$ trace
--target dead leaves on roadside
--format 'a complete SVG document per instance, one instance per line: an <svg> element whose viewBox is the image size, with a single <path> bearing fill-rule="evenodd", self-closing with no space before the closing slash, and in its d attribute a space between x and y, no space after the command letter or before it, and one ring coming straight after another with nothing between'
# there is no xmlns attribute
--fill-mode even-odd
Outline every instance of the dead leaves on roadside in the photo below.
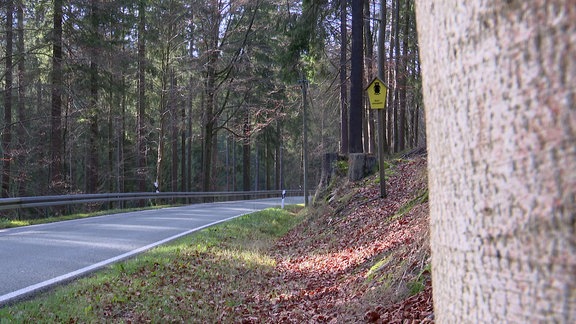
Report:
<svg viewBox="0 0 576 324"><path fill-rule="evenodd" d="M277 242L274 257L277 262L275 277L269 278L268 293L278 295L267 301L261 301L257 312L250 314L249 319L264 323L322 323L367 322L374 323L431 321L432 305L430 280L426 280L424 290L406 299L406 284L414 279L426 264L429 256L428 239L428 203L419 204L402 216L394 218L400 208L426 189L428 183L425 176L426 162L423 158L398 164L396 172L388 181L388 199L373 199L379 195L379 187L368 180L363 183L353 184L354 197L341 206L333 198L331 205L324 206L319 215L311 216L310 220L301 224ZM384 263L373 278L368 279L369 270L379 259L388 257L392 260ZM405 272L397 274L399 278L388 278L399 269ZM392 285L388 290L384 285Z"/></svg>

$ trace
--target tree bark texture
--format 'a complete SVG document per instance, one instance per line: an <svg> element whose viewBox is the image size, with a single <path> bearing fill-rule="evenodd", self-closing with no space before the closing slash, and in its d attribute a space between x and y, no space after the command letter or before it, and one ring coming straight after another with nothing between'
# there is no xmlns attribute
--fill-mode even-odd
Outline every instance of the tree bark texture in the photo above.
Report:
<svg viewBox="0 0 576 324"><path fill-rule="evenodd" d="M16 163L19 167L16 180L17 190L17 195L22 197L27 195L26 192L26 176L24 166L26 163L25 145L26 141L26 110L25 103L26 91L28 86L25 79L25 74L26 70L25 59L24 30L24 9L23 0L19 0L16 2L17 8L17 39L18 75L18 92L17 115L18 124L16 125L17 151Z"/></svg>
<svg viewBox="0 0 576 324"><path fill-rule="evenodd" d="M394 40L396 31L395 30L396 26L395 21L396 17L395 13L395 9L396 1L391 1L390 29L389 44L389 57L390 67L387 74L387 81L390 88L387 92L387 100L386 102L388 119L387 117L387 145L390 151L394 152L393 142L395 133L394 128L394 95L396 87L396 68L393 68L394 58L394 54L395 42Z"/></svg>
<svg viewBox="0 0 576 324"><path fill-rule="evenodd" d="M349 119L349 153L363 153L362 137L363 131L362 125L363 97L363 44L363 8L362 1L353 1L351 9L352 13L352 39L351 70L350 79L351 85L350 96Z"/></svg>
<svg viewBox="0 0 576 324"><path fill-rule="evenodd" d="M384 68L386 60L385 53L385 33L386 29L387 9L386 2L382 1L380 5L380 20L378 34L378 76L381 80L385 80L385 70ZM389 152L388 143L386 132L386 112L385 110L378 114L382 114L382 118L378 120L379 122L378 126L382 132L382 137L383 145L381 146L386 154Z"/></svg>
<svg viewBox="0 0 576 324"><path fill-rule="evenodd" d="M206 78L205 91L206 100L204 109L203 126L203 136L204 138L202 160L202 191L210 191L214 189L215 185L212 180L216 162L213 158L216 135L215 104L216 106L216 73L217 75L216 67L219 57L219 50L218 46L219 40L219 30L221 18L217 1L211 1L212 19L210 27L211 33L209 40L210 44L205 77Z"/></svg>
<svg viewBox="0 0 576 324"><path fill-rule="evenodd" d="M479 1L419 0L416 5L427 122L431 223L432 272L436 323L576 323L576 26L576 3L572 0L530 1Z"/></svg>
<svg viewBox="0 0 576 324"><path fill-rule="evenodd" d="M88 118L90 126L87 151L86 176L86 193L96 193L98 190L99 166L99 154L102 154L98 148L99 122L98 93L99 85L98 66L97 61L98 51L97 47L99 35L99 25L98 0L91 0L90 5L90 24L92 29L90 37L95 44L90 50L91 60L89 69L90 83L90 97L89 101L90 105L88 112Z"/></svg>
<svg viewBox="0 0 576 324"><path fill-rule="evenodd" d="M147 104L146 99L146 89L147 85L146 80L146 43L145 39L146 29L146 9L144 0L139 1L138 19L138 37L137 41L138 53L138 63L137 76L138 80L137 89L138 93L137 114L137 123L136 127L137 139L136 138L137 143L136 147L137 153L137 180L139 191L146 191L146 182L147 178L146 173L146 143L145 133L146 127L145 123L146 115L146 108Z"/></svg>
<svg viewBox="0 0 576 324"><path fill-rule="evenodd" d="M371 14L369 1L364 1L364 12L367 17L364 20L364 24L363 28L364 32L364 44L365 76L365 84L369 84L375 76L373 71L374 49L373 34L372 32L370 14ZM374 110L370 109L370 104L368 100L364 100L364 116L365 116L363 125L364 129L364 152L373 154L375 151L375 123ZM363 93L366 97L366 92Z"/></svg>
<svg viewBox="0 0 576 324"><path fill-rule="evenodd" d="M5 83L4 94L4 128L2 131L2 164L1 189L1 196L4 198L9 197L10 193L11 171L12 151L11 153L12 131L12 84L13 68L12 64L13 46L13 10L14 8L12 0L8 0L6 3L6 47L5 51L6 55L5 64L5 72L4 79Z"/></svg>
<svg viewBox="0 0 576 324"><path fill-rule="evenodd" d="M370 154L360 153L356 153L354 154L350 154L348 159L349 163L348 174L348 179L351 181L357 181L363 179L368 176L372 174L376 171L377 165L377 161L375 156Z"/></svg>
<svg viewBox="0 0 576 324"><path fill-rule="evenodd" d="M341 11L340 14L340 31L341 35L340 62L340 90L341 124L341 135L340 152L346 155L349 151L349 134L348 101L347 78L347 4L347 0L340 0Z"/></svg>
<svg viewBox="0 0 576 324"><path fill-rule="evenodd" d="M55 0L54 5L52 41L52 68L51 83L52 87L51 92L51 113L50 154L50 163L49 167L50 173L50 188L53 193L59 193L63 187L63 145L61 116L62 110L62 89L63 85L62 64L63 55L62 48L62 34L63 4L62 0Z"/></svg>

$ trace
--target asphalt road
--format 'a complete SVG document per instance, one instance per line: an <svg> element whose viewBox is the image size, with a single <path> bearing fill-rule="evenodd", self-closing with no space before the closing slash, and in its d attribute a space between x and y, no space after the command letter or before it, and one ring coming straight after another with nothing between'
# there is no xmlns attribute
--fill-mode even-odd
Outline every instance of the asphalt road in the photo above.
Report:
<svg viewBox="0 0 576 324"><path fill-rule="evenodd" d="M37 292L84 275L162 244L209 226L255 211L281 205L280 198L193 205L188 206L126 213L10 229L0 230L0 306L25 297ZM287 197L285 203L290 204L303 202L303 197Z"/></svg>

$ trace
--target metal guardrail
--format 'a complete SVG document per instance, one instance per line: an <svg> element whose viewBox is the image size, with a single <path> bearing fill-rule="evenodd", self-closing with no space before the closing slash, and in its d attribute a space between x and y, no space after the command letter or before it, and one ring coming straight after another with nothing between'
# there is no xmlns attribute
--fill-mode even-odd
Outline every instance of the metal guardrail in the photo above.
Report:
<svg viewBox="0 0 576 324"><path fill-rule="evenodd" d="M146 192L124 193L81 194L45 196L2 198L0 200L0 210L5 210L26 208L58 206L67 205L93 203L101 203L117 201L136 201L152 199L171 199L186 198L190 199L217 198L216 201L244 200L260 197L281 197L283 191L279 190L269 190L267 191L255 191L213 192L168 192L150 193ZM302 190L286 190L286 196L303 195Z"/></svg>

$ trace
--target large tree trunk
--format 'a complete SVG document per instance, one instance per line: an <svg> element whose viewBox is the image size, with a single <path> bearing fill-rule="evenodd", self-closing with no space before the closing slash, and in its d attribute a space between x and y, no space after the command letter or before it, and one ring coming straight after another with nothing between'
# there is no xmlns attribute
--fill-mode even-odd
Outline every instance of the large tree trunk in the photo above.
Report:
<svg viewBox="0 0 576 324"><path fill-rule="evenodd" d="M418 33L421 54L428 137L432 263L435 316L438 323L576 323L576 109L576 7L573 0L527 1L470 1L464 6L455 1L423 0L417 2Z"/></svg>

